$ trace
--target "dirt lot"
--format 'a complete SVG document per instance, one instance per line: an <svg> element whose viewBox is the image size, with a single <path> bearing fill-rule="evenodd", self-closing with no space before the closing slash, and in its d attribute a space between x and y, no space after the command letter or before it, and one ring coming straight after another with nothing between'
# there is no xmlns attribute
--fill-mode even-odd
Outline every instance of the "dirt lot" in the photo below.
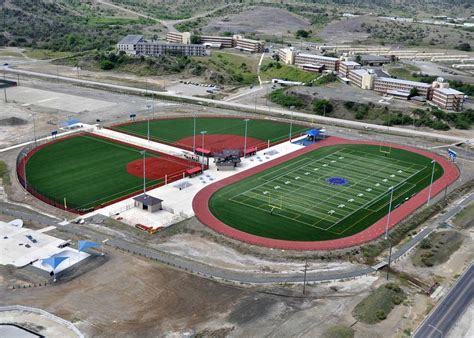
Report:
<svg viewBox="0 0 474 338"><path fill-rule="evenodd" d="M284 36L299 29L305 29L309 27L307 20L288 11L283 9L257 6L243 11L241 13L217 18L212 21L206 26L202 28L203 33L221 34L224 32L231 32L235 34L255 33L257 35L265 35ZM267 24L271 21L271 25Z"/></svg>

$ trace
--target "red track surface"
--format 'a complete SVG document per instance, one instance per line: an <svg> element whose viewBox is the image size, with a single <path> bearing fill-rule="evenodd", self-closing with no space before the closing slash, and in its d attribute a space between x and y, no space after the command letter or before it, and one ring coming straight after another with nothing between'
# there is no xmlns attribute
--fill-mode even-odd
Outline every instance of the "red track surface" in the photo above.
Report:
<svg viewBox="0 0 474 338"><path fill-rule="evenodd" d="M189 163L183 163L177 159L171 159L164 157L149 157L145 159L146 169L146 178L154 180L159 179L164 179L168 175L173 176L171 175L182 174L186 169L190 169ZM137 177L143 178L143 159L138 159L128 163L126 169L128 173Z"/></svg>
<svg viewBox="0 0 474 338"><path fill-rule="evenodd" d="M245 137L240 135L218 134L206 134L204 138L204 149L213 150L217 152L226 149L244 149ZM193 145L193 135L182 139L176 142L176 145L183 147L192 149ZM266 147L267 143L261 140L249 137L247 137L247 146L248 148L257 146L262 147ZM200 135L196 135L196 147L202 147L202 140Z"/></svg>
<svg viewBox="0 0 474 338"><path fill-rule="evenodd" d="M368 228L354 235L339 239L323 241L291 241L271 239L250 234L231 227L222 222L213 215L209 209L209 200L214 193L223 187L282 163L318 148L340 144L368 144L379 145L379 142L363 141L356 141L335 137L331 137L287 155L242 172L208 186L200 191L193 200L193 208L196 216L200 221L216 231L232 238L251 244L268 247L291 250L326 250L347 248L368 242L384 234L387 220L387 215ZM407 146L391 144L392 147L414 152L437 161L443 167L444 175L434 182L432 188L432 196L436 195L458 178L459 174L457 169L452 163L440 156L427 151ZM391 228L426 203L429 192L428 186L409 200L391 212L389 228ZM390 144L381 144L387 146Z"/></svg>

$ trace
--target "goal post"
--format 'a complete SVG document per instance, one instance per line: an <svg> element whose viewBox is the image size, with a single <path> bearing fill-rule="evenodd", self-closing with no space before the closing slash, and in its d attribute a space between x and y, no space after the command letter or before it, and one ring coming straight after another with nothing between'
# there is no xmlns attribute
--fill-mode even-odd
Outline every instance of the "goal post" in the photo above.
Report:
<svg viewBox="0 0 474 338"><path fill-rule="evenodd" d="M282 198L283 196L281 195L274 197L273 198L271 194L269 194L268 199L268 204L270 208L270 213L274 213L273 212L275 209L280 210L282 209Z"/></svg>
<svg viewBox="0 0 474 338"><path fill-rule="evenodd" d="M379 144L379 152L380 152L386 155L386 156L391 154L391 151L392 147L390 142L388 148L387 146L383 146L381 141Z"/></svg>

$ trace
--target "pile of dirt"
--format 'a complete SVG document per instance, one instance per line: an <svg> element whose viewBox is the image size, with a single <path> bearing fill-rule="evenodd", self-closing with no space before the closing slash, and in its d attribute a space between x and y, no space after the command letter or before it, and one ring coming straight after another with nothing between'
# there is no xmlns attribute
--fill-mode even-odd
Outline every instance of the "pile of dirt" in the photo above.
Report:
<svg viewBox="0 0 474 338"><path fill-rule="evenodd" d="M14 126L25 125L28 123L27 120L15 117L10 117L8 118L0 119L0 126Z"/></svg>
<svg viewBox="0 0 474 338"><path fill-rule="evenodd" d="M218 19L217 21L211 21L207 26L202 29L203 32L215 34L216 33L231 32L237 34L254 33L261 34L284 35L288 34L288 31L295 31L299 29L305 29L309 27L309 23L303 18L284 9L258 6L241 12L237 14ZM271 25L267 24L271 21Z"/></svg>

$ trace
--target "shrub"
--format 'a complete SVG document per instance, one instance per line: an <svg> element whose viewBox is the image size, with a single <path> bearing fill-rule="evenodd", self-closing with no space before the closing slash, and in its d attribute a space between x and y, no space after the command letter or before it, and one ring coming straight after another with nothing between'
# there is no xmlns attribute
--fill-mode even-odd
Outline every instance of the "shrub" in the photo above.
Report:
<svg viewBox="0 0 474 338"><path fill-rule="evenodd" d="M332 104L329 100L325 99L321 99L313 102L313 111L320 115L324 114L326 115L330 114L333 110L334 108Z"/></svg>
<svg viewBox="0 0 474 338"><path fill-rule="evenodd" d="M376 311L376 316L379 320L383 320L386 319L387 316L384 310L383 310L380 309Z"/></svg>
<svg viewBox="0 0 474 338"><path fill-rule="evenodd" d="M102 60L100 63L100 68L103 70L110 70L114 68L114 63L112 61L108 60Z"/></svg>

